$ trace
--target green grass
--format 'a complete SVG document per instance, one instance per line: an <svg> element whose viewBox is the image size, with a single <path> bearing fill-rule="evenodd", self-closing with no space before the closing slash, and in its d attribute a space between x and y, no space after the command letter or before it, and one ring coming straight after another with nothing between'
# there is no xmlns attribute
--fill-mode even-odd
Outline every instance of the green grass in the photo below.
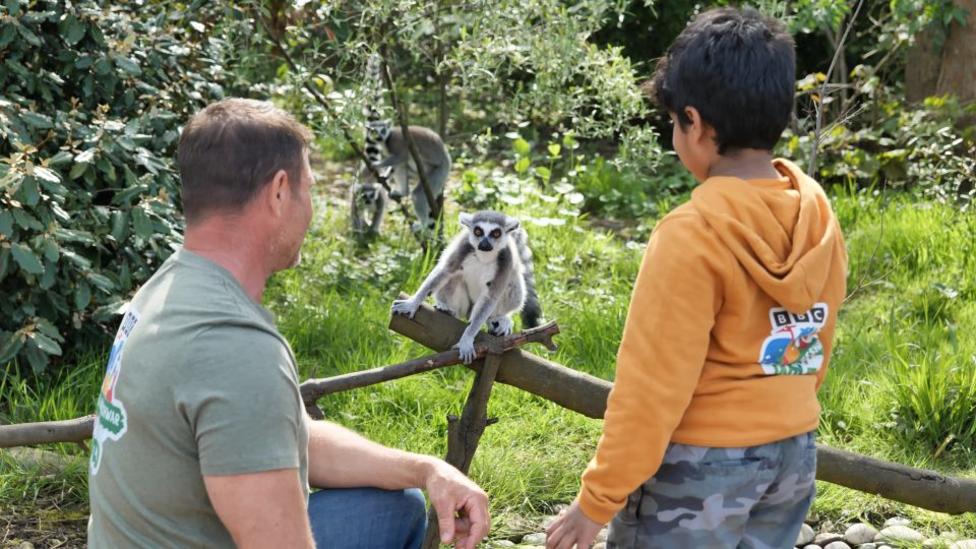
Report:
<svg viewBox="0 0 976 549"><path fill-rule="evenodd" d="M849 243L851 298L842 311L832 368L820 395L824 408L819 436L824 443L889 460L967 477L976 477L976 335L976 216L946 205L914 202L906 196L841 193L833 199ZM387 234L367 252L347 236L344 207L325 193L318 204L318 218L305 244L302 266L274 276L266 300L296 352L302 377L323 377L401 361L429 351L387 330L389 305L400 290L413 291L436 258L422 255L396 213L387 220ZM507 209L527 220L545 314L560 321L559 350L547 358L607 379L613 378L614 359L643 245L592 228L590 220L566 210L566 203L543 201L534 185L525 185L519 205ZM594 449L602 425L512 387L496 386L488 412L500 420L485 431L471 474L491 494L496 536L528 531L539 516L575 496L579 476ZM320 403L328 417L381 442L413 451L444 455L447 414L459 414L472 376L468 370L457 367L327 397ZM73 373L31 386L24 380L7 378L0 387L0 422L67 418L91 412L104 357L90 356ZM839 522L898 514L910 517L933 535L944 529L976 536L976 516L950 517L897 504L821 482L814 512L823 519ZM83 505L86 498L84 468L45 476L6 459L0 461L0 506ZM56 445L57 453L84 454L76 445ZM454 207L448 215L448 234L456 228Z"/></svg>

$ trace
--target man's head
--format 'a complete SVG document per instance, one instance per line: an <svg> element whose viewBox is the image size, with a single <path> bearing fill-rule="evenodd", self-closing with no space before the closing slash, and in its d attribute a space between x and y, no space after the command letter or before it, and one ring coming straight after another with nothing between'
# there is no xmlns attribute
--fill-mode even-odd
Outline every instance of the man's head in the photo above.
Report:
<svg viewBox="0 0 976 549"><path fill-rule="evenodd" d="M658 63L650 85L657 104L668 111L675 125L674 136L675 148L685 165L698 177L696 164L703 161L689 145L686 134L692 129L699 130L712 142L718 155L727 155L743 149L772 150L788 123L793 109L795 78L795 57L793 40L780 23L752 9L720 8L701 13L681 33Z"/></svg>
<svg viewBox="0 0 976 549"><path fill-rule="evenodd" d="M301 243L311 218L310 188L312 180L308 159L309 131L288 114L267 102L234 98L212 104L192 117L182 132L177 159L182 183L182 198L188 233L196 226L216 217L241 219L257 236L265 239L276 270L297 264Z"/></svg>

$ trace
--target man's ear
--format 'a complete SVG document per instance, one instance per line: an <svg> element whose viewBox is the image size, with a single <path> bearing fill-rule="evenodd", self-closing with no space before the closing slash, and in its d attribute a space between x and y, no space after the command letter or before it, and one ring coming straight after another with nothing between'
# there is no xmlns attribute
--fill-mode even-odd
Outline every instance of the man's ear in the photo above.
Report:
<svg viewBox="0 0 976 549"><path fill-rule="evenodd" d="M471 228L472 216L470 213L461 213L459 216L459 223L463 226Z"/></svg>
<svg viewBox="0 0 976 549"><path fill-rule="evenodd" d="M276 215L282 215L285 210L284 206L286 202L292 199L291 194L292 190L287 171L282 169L274 173L271 181L266 188L266 198L269 206Z"/></svg>

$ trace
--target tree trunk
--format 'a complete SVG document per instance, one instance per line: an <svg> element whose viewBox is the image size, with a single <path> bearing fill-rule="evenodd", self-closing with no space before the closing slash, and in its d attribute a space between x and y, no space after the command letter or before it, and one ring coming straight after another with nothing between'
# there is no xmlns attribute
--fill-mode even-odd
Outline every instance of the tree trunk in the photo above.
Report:
<svg viewBox="0 0 976 549"><path fill-rule="evenodd" d="M976 0L956 0L956 5L968 11L968 16L965 25L960 25L957 21L951 24L946 41L943 48L940 71L936 90L938 94L954 94L963 104L976 100L976 35Z"/></svg>
<svg viewBox="0 0 976 549"><path fill-rule="evenodd" d="M969 12L965 26L954 21L947 30L947 36L940 50L936 48L934 31L928 30L924 31L917 36L915 45L909 50L906 65L906 96L909 101L918 102L931 95L951 94L957 97L963 104L976 100L976 15L976 0L956 0L955 4Z"/></svg>

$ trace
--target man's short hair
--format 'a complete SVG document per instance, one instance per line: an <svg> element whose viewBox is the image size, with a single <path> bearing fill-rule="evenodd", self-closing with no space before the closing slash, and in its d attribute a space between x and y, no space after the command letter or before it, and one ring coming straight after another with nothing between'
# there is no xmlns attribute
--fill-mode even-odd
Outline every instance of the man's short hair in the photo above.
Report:
<svg viewBox="0 0 976 549"><path fill-rule="evenodd" d="M659 60L650 84L655 102L666 110L675 114L682 128L691 122L684 111L688 105L697 109L703 121L715 129L719 154L731 149L752 148L772 150L788 123L793 110L795 82L795 56L793 39L782 24L774 19L764 16L754 9L719 8L699 14L677 37L664 57Z"/></svg>
<svg viewBox="0 0 976 549"><path fill-rule="evenodd" d="M177 155L177 159L182 185L182 197L184 214L188 223L201 219L212 213L231 213L240 211L273 176L279 170L285 170L293 184L298 185L302 174L305 153L311 140L311 133L289 114L267 102L247 99L232 98L213 103L194 115L182 131Z"/></svg>

